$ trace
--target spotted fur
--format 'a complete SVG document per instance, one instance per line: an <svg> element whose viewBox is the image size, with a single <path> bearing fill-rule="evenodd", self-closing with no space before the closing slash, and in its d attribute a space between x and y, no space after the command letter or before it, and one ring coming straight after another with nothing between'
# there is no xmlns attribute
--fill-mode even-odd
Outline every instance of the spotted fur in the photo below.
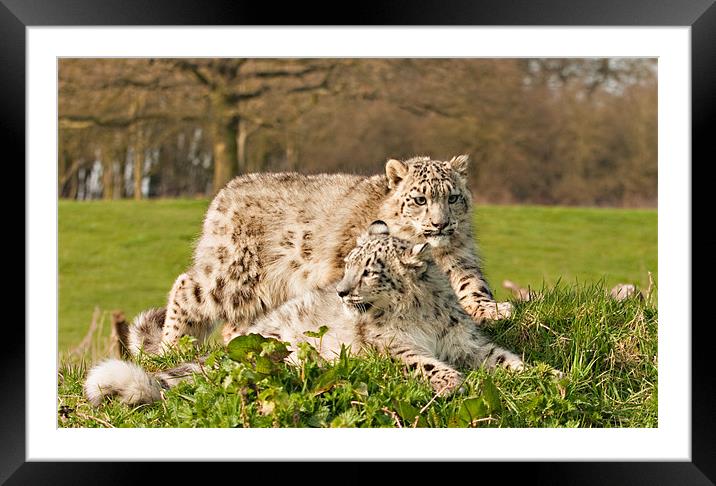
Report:
<svg viewBox="0 0 716 486"><path fill-rule="evenodd" d="M340 277L344 260L360 232L376 219L385 221L397 237L414 244L427 243L433 246L436 265L446 274L463 307L477 323L509 315L510 303L496 303L483 277L475 247L472 227L471 196L466 185L467 156L458 156L446 162L419 156L406 161L388 160L385 175L364 177L341 174L300 175L295 173L249 174L236 178L217 194L206 213L201 237L196 247L192 266L176 279L168 299L162 339L162 349L175 344L182 335L189 334L203 340L218 321L228 322L223 334L226 338L243 330L258 318L287 301L328 285Z"/></svg>

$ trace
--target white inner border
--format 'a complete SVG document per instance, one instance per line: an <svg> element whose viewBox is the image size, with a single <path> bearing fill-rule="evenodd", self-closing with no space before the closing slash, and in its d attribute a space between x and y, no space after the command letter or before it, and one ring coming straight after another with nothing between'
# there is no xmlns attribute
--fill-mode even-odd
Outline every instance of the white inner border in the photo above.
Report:
<svg viewBox="0 0 716 486"><path fill-rule="evenodd" d="M27 460L175 460L298 459L307 458L535 460L690 460L691 398L690 345L691 334L690 197L690 114L690 28L463 27L457 28L334 28L139 27L101 28L27 27L27 239L26 362ZM659 299L659 427L655 429L419 429L413 430L203 429L57 429L56 401L57 321L57 117L57 57L176 57L180 56L287 57L659 57L659 293L670 297Z"/></svg>

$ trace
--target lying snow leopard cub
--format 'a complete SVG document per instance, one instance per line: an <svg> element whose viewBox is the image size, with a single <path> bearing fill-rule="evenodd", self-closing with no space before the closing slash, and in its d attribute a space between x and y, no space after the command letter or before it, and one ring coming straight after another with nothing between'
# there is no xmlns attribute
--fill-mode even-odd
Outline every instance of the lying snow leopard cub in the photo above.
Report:
<svg viewBox="0 0 716 486"><path fill-rule="evenodd" d="M343 277L337 284L309 292L302 297L293 299L251 324L245 331L288 342L293 351L297 342L311 342L327 360L339 356L342 343L348 345L354 354L360 354L368 345L399 359L428 378L436 392L446 394L456 389L462 383L462 375L456 368L494 367L500 365L513 370L521 370L525 366L520 357L496 345L475 326L471 318L460 305L447 277L433 261L428 243L413 244L391 236L385 223L377 220L358 241L357 246L346 256ZM162 387L167 388L176 383L179 372L170 370L157 374L154 379L135 365L117 360L109 360L90 370L85 389L91 403L98 404L104 395L117 393L122 401L130 404L156 400ZM163 312L156 311L141 314L130 332L131 351L135 353L141 348L152 350L161 347ZM318 339L307 337L304 332L317 330L325 324L329 329L318 344ZM191 363L180 366L183 371L191 371Z"/></svg>
<svg viewBox="0 0 716 486"><path fill-rule="evenodd" d="M418 370L428 378L436 391L452 391L462 382L462 376L455 368L474 368L484 365L490 368L500 364L510 369L521 370L524 366L520 357L494 344L480 331L459 303L447 277L437 266L431 256L431 247L427 243L413 244L391 236L386 223L376 220L345 259L343 278L335 286L308 293L303 297L292 300L252 324L246 331L289 342L309 341L318 349L318 339L305 337L305 331L313 331L326 324L330 329L321 339L319 352L327 359L335 358L340 352L341 343L349 344L353 352L359 354L367 344L403 361L409 368Z"/></svg>

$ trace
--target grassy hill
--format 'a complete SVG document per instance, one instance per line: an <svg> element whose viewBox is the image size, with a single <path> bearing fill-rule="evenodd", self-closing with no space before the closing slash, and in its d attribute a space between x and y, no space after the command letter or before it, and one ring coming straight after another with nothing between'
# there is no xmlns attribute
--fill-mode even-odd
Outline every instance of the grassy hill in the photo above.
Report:
<svg viewBox="0 0 716 486"><path fill-rule="evenodd" d="M447 397L436 397L425 380L408 374L402 364L378 355L357 358L348 356L329 364L307 354L300 368L278 363L270 375L257 375L250 362L231 359L224 348L212 342L197 351L186 341L178 352L164 357L140 357L137 361L149 370L158 370L211 350L205 373L166 392L163 402L130 408L111 400L94 409L83 397L82 386L87 367L106 351L109 309L123 309L129 318L146 307L163 305L175 277L187 267L208 201L169 200L136 202L128 201L82 203L61 201L59 208L59 348L62 355L83 339L96 307L101 311L104 332L91 353L80 360L62 358L58 376L58 425L65 427L572 427L654 427L658 425L657 377L657 299L614 301L605 294L616 283L634 283L646 288L649 270L657 280L657 215L655 211L530 207L479 207L474 217L487 277L501 300L510 296L500 285L504 278L544 292L541 298L518 304L512 318L493 323L484 330L499 344L523 355L530 368L523 373L477 370L467 372L463 393ZM550 371L556 368L565 373L558 379Z"/></svg>

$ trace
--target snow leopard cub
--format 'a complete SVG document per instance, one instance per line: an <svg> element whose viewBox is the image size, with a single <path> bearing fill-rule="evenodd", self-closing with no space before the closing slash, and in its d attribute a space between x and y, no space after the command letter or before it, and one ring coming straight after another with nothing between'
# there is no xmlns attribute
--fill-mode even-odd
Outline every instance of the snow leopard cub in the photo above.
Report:
<svg viewBox="0 0 716 486"><path fill-rule="evenodd" d="M489 368L499 365L515 370L523 370L524 364L519 356L494 344L480 331L460 304L447 276L438 268L431 256L431 247L427 243L413 244L389 235L389 229L383 221L374 221L346 258L342 279L334 285L292 300L252 324L246 331L292 343L309 341L318 349L320 339L306 337L305 332L317 330L322 324L328 326L328 331L320 340L320 353L327 358L335 358L340 352L341 344L349 345L355 354L360 354L366 346L372 346L402 361L428 378L437 392L450 392L460 385L463 377L456 368L473 369L483 365Z"/></svg>

